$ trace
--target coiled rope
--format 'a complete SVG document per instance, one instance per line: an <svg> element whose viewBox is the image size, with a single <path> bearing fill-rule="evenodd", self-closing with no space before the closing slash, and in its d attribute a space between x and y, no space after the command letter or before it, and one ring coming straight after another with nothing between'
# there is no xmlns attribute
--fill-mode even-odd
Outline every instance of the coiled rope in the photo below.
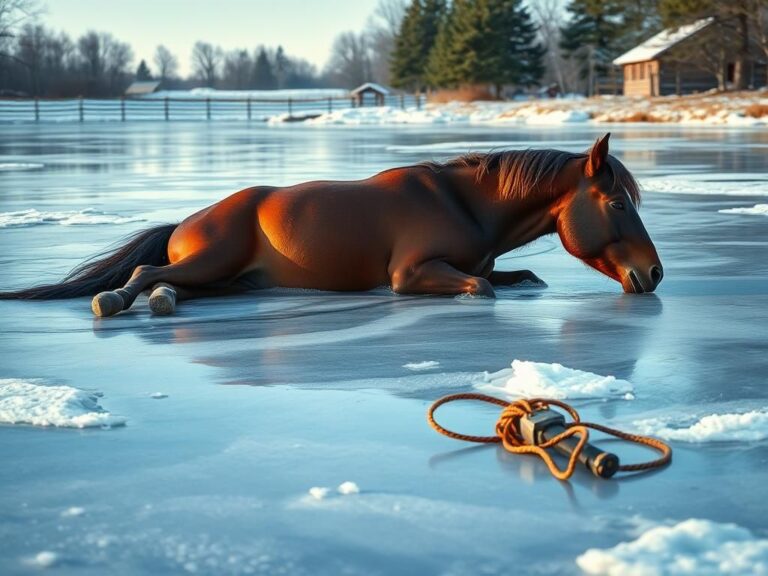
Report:
<svg viewBox="0 0 768 576"><path fill-rule="evenodd" d="M459 393L446 396L434 402L430 407L427 414L428 422L437 432L454 439L478 443L501 443L505 449L514 454L535 454L542 458L555 478L565 481L572 476L581 452L588 441L589 435L588 429L593 429L633 443L644 445L661 453L661 457L643 463L619 465L618 472L641 472L665 466L671 462L672 448L664 442L652 437L628 433L599 424L581 421L579 414L572 406L559 400L538 398L524 399L510 402L488 395L476 393ZM496 425L496 436L478 436L459 433L446 429L435 421L434 413L439 407L451 402L462 400L480 401L504 407ZM557 406L568 412L573 421L565 424L566 431L538 445L527 444L520 432L520 419L550 406ZM558 468L547 449L553 447L569 436L578 436L579 440L569 459L567 466L562 469Z"/></svg>

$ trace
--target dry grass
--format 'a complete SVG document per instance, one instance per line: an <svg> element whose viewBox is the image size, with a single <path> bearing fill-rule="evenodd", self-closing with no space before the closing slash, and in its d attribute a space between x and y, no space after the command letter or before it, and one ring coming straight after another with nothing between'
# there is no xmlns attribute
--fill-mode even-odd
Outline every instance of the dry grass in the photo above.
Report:
<svg viewBox="0 0 768 576"><path fill-rule="evenodd" d="M429 103L446 103L454 101L464 102L497 100L497 98L489 91L487 87L479 86L468 86L453 90L441 90L431 93L428 97Z"/></svg>
<svg viewBox="0 0 768 576"><path fill-rule="evenodd" d="M749 105L744 111L744 114L749 117L757 118L761 118L768 115L768 104L757 103Z"/></svg>

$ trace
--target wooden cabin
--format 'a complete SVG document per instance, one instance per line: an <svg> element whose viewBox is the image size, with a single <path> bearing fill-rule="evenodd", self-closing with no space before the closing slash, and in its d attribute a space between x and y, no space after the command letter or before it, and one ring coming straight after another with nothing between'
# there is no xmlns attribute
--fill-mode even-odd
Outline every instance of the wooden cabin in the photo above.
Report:
<svg viewBox="0 0 768 576"><path fill-rule="evenodd" d="M356 88L350 92L350 96L355 100L356 106L360 107L373 100L373 103L377 106L383 106L385 102L385 97L390 94L390 90L376 83L371 82L367 82Z"/></svg>
<svg viewBox="0 0 768 576"><path fill-rule="evenodd" d="M718 88L718 82L714 74L695 65L690 54L692 46L706 40L706 34L715 32L710 29L714 21L710 18L706 18L687 25L662 31L614 60L614 64L622 67L624 92L625 96L655 96L688 94ZM757 53L747 64L747 84L752 88L758 88L766 85L766 64ZM727 65L727 82L733 82L734 67L735 56Z"/></svg>

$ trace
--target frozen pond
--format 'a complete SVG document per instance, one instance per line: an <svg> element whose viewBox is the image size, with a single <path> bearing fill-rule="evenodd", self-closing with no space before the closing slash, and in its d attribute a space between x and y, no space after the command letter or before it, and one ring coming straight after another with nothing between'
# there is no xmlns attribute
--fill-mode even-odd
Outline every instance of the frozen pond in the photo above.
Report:
<svg viewBox="0 0 768 576"><path fill-rule="evenodd" d="M385 290L351 294L274 290L242 297L181 303L175 317L150 318L144 297L127 313L101 321L92 317L87 299L41 302L0 301L0 378L102 392L101 399L84 394L127 423L107 430L0 425L0 574L27 574L48 567L57 574L195 573L200 574L504 574L523 565L525 573L558 574L580 573L576 559L592 548L604 549L635 540L646 529L696 518L739 525L767 563L768 431L768 218L754 207L768 203L768 131L619 125L612 128L611 147L646 187L641 214L664 264L665 278L655 295L631 296L565 253L555 237L544 239L500 261L505 269L530 268L549 283L547 290L501 288L497 300L398 297ZM384 127L270 126L220 122L2 126L0 130L0 289L56 280L85 257L155 221L176 221L240 188L256 184L287 184L310 179L355 179L392 166L504 146L585 149L605 128L586 125L536 128L468 126ZM620 396L574 401L586 418L629 429L672 430L674 463L661 472L619 481L597 480L579 471L568 484L553 480L542 462L437 436L424 421L429 403L445 393L471 390L484 371L499 371L517 359L562 365L630 381L635 400ZM492 433L496 410L457 404L441 413L447 425L473 433ZM710 414L735 414L720 436L677 431ZM335 488L347 480L357 483L361 493L342 495ZM311 487L331 488L325 499L308 495ZM647 453L616 447L629 460Z"/></svg>

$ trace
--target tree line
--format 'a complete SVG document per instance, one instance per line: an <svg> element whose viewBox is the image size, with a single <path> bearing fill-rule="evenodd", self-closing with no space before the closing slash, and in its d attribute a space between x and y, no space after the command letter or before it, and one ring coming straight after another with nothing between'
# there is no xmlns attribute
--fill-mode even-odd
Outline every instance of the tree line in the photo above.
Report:
<svg viewBox="0 0 768 576"><path fill-rule="evenodd" d="M522 90L535 86L555 84L565 92L595 93L601 81L615 79L621 72L611 63L615 58L666 28L676 28L704 18L713 19L709 31L688 44L686 52L678 56L683 61L713 74L724 89L727 61L735 56L734 88L746 88L745 62L754 48L768 57L768 0L570 0L564 8L559 0L412 0L408 5L394 40L390 72L394 86L415 90L450 88L481 85L491 87L499 94L503 85Z"/></svg>

